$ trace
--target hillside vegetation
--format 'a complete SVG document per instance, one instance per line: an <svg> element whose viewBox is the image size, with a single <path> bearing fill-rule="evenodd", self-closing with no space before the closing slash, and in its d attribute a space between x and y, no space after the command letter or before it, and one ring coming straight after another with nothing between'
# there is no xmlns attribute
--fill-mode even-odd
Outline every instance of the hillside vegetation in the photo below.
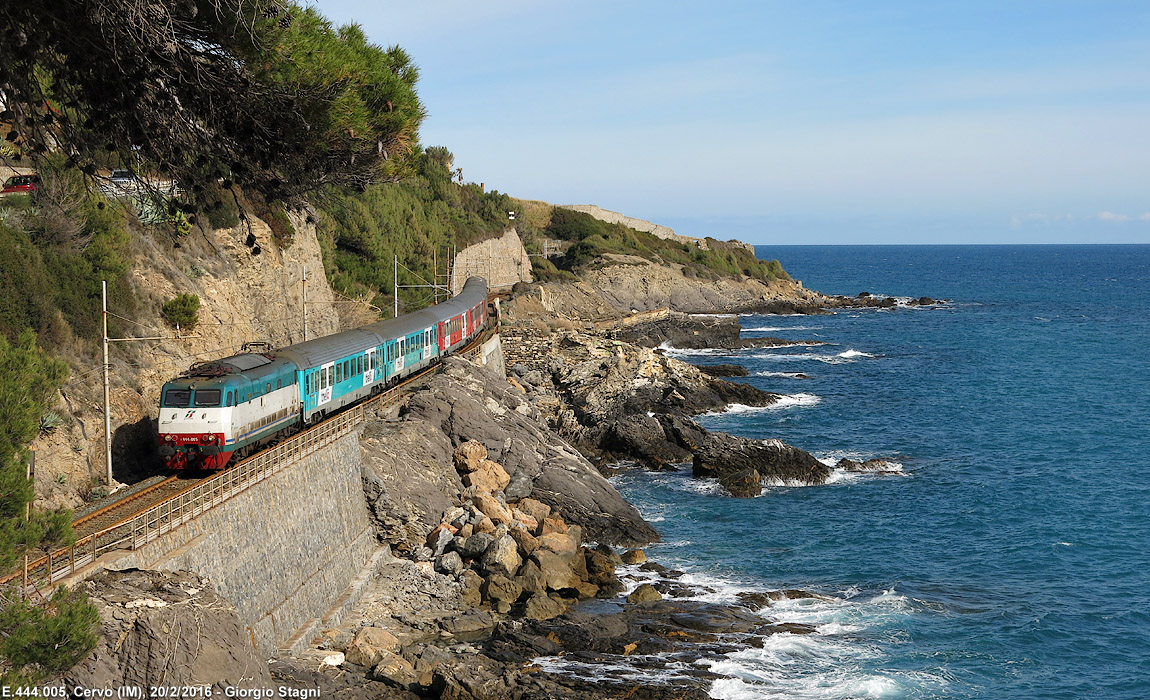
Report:
<svg viewBox="0 0 1150 700"><path fill-rule="evenodd" d="M528 243L531 248L540 248L539 238L544 237L570 243L563 257L553 260L537 257L532 272L540 279L571 279L581 267L611 264L603 256L613 254L632 255L663 264L681 265L685 275L706 279L743 276L768 282L778 279L791 279L777 260L761 261L743 246L724 243L710 238L706 239L707 248L696 247L673 240L668 240L618 224L607 223L584 213L562 208L553 208L541 230L529 230ZM537 211L530 219L540 221Z"/></svg>

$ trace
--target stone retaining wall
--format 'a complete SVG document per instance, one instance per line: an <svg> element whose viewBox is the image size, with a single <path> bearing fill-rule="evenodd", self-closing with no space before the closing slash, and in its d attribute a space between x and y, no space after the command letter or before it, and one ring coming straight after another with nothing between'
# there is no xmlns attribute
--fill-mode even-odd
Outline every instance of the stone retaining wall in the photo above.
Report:
<svg viewBox="0 0 1150 700"><path fill-rule="evenodd" d="M362 457L357 433L349 434L252 487L165 536L106 565L109 569L144 568L168 570L191 570L208 577L221 595L233 602L257 649L268 651L309 641L305 632L316 627L319 619L332 616L332 606L341 599L366 567L376 564L377 541L364 498L361 476Z"/></svg>

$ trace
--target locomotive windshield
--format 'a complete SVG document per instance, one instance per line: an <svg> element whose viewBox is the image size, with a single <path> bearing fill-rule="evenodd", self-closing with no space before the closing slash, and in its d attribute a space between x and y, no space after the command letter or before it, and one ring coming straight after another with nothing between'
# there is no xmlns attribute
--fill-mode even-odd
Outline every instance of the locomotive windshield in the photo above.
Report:
<svg viewBox="0 0 1150 700"><path fill-rule="evenodd" d="M163 407L174 407L181 408L190 406L192 393L190 389L168 389L164 394L162 403Z"/></svg>
<svg viewBox="0 0 1150 700"><path fill-rule="evenodd" d="M220 404L221 390L208 390L200 389L195 392L194 398L195 406L200 407L218 407Z"/></svg>

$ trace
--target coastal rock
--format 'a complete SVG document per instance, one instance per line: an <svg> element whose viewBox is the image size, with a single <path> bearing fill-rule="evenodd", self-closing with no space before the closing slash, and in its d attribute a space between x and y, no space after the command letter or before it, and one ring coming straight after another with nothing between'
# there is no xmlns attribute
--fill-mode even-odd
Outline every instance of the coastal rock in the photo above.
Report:
<svg viewBox="0 0 1150 700"><path fill-rule="evenodd" d="M693 474L697 477L721 478L745 471L756 471L764 482L790 485L810 485L824 483L831 472L829 468L807 452L777 440L751 440L722 433L709 433L694 455Z"/></svg>
<svg viewBox="0 0 1150 700"><path fill-rule="evenodd" d="M628 565L637 565L647 563L647 558L643 550L630 550L623 553L620 558L621 562Z"/></svg>
<svg viewBox="0 0 1150 700"><path fill-rule="evenodd" d="M372 670L369 676L372 680L380 681L399 688L414 691L419 688L419 677L411 663L397 654L390 652L382 652L380 661Z"/></svg>
<svg viewBox="0 0 1150 700"><path fill-rule="evenodd" d="M402 423L422 425L436 445L443 445L447 463L452 466L450 478L458 484L453 493L462 494L463 486L455 470L454 447L473 440L482 444L488 455L481 458L477 449L460 460L465 469L486 459L499 463L511 478L504 492L511 499L527 497L563 511L565 519L580 525L593 540L628 545L644 544L658 540L658 532L639 515L577 450L553 435L524 396L510 388L502 379L458 357L445 358L442 372L428 380L424 388L413 392L402 415ZM437 515L453 505L446 496L437 500ZM418 454L426 449L412 445L408 449ZM391 479L386 481L387 490L397 490ZM444 494L452 493L452 488L442 488ZM410 473L419 472L414 463Z"/></svg>
<svg viewBox="0 0 1150 700"><path fill-rule="evenodd" d="M760 472L754 469L743 469L738 471L722 473L719 477L719 483L731 496L741 498L758 497L762 491Z"/></svg>
<svg viewBox="0 0 1150 700"><path fill-rule="evenodd" d="M695 365L699 370L712 377L720 378L736 376L748 376L749 372L746 368L740 365L726 364L701 364Z"/></svg>
<svg viewBox="0 0 1150 700"><path fill-rule="evenodd" d="M494 537L487 533L480 532L474 534L468 538L460 545L458 550L461 555L469 559L474 559L483 555L494 541Z"/></svg>
<svg viewBox="0 0 1150 700"><path fill-rule="evenodd" d="M375 627L365 627L359 631L345 651L346 660L350 663L369 668L373 668L382 661L384 652L397 652L400 645L399 640L387 630Z"/></svg>
<svg viewBox="0 0 1150 700"><path fill-rule="evenodd" d="M499 612L505 613L510 611L512 606L518 599L523 589L517 582L501 574L494 574L486 579L481 590L484 598L493 604Z"/></svg>
<svg viewBox="0 0 1150 700"><path fill-rule="evenodd" d="M486 447L480 442L473 440L468 440L456 448L453 454L453 457L456 469L461 472L471 472L479 469L482 463L487 460L488 454Z"/></svg>
<svg viewBox="0 0 1150 700"><path fill-rule="evenodd" d="M65 673L62 680L67 687L102 688L177 685L212 685L241 688L265 688L274 686L267 664L253 650L248 633L240 623L233 606L214 591L208 581L193 573L129 570L122 572L103 572L77 585L99 610L101 625L97 647L77 665ZM128 605L138 600L151 600L165 605Z"/></svg>
<svg viewBox="0 0 1150 700"><path fill-rule="evenodd" d="M548 550L538 550L531 555L531 559L537 566L543 579L545 587L549 590L558 591L571 588L575 588L582 582L572 570L570 564L570 559Z"/></svg>
<svg viewBox="0 0 1150 700"><path fill-rule="evenodd" d="M551 514L551 508L545 504L532 498L523 498L516 504L516 508L525 514L533 518L538 522L542 522L547 517Z"/></svg>
<svg viewBox="0 0 1150 700"><path fill-rule="evenodd" d="M462 479L465 486L473 488L476 493L490 493L503 490L510 483L510 477L500 464L484 458L475 469L463 475Z"/></svg>
<svg viewBox="0 0 1150 700"><path fill-rule="evenodd" d="M627 603L636 604L648 603L662 600L662 594L651 584L644 583L638 586L627 598Z"/></svg>
<svg viewBox="0 0 1150 700"><path fill-rule="evenodd" d="M484 570L491 573L497 573L507 577L514 577L522 562L515 540L508 535L503 535L492 542L481 558L481 564Z"/></svg>
<svg viewBox="0 0 1150 700"><path fill-rule="evenodd" d="M435 570L449 576L458 576L462 571L464 567L462 559L458 552L453 551L442 554L434 560L434 566Z"/></svg>
<svg viewBox="0 0 1150 700"><path fill-rule="evenodd" d="M658 418L644 414L623 417L615 422L600 443L606 451L642 461L646 466L659 468L669 463L689 461L691 452L676 442L668 439L661 422Z"/></svg>
<svg viewBox="0 0 1150 700"><path fill-rule="evenodd" d="M876 458L869 459L863 462L854 461L847 458L842 458L836 463L836 467L850 472L859 473L892 473L897 472L890 463L885 460Z"/></svg>
<svg viewBox="0 0 1150 700"><path fill-rule="evenodd" d="M497 497L488 492L473 495L473 504L496 525L506 524L511 522L513 519L511 512Z"/></svg>
<svg viewBox="0 0 1150 700"><path fill-rule="evenodd" d="M535 592L528 597L523 606L522 617L532 620L549 620L563 614L566 610L565 606L541 592Z"/></svg>

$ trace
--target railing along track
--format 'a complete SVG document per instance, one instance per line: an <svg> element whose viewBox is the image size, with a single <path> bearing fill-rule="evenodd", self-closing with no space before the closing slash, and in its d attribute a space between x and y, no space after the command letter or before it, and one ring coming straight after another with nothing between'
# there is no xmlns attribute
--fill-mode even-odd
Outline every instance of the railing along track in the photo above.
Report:
<svg viewBox="0 0 1150 700"><path fill-rule="evenodd" d="M230 467L206 478L137 513L80 538L71 546L49 551L45 556L24 563L22 570L0 579L0 585L18 582L21 592L26 595L51 585L96 562L101 555L120 550L135 550L170 532L253 485L265 480L300 459L350 433L364 420L368 412L380 406L391 404L412 384L439 370L441 366L438 362L368 400L349 407L287 439ZM88 521L122 506L177 479L173 477L145 489L129 498L98 510L77 520L74 525ZM499 330L496 323L454 354L472 353Z"/></svg>

